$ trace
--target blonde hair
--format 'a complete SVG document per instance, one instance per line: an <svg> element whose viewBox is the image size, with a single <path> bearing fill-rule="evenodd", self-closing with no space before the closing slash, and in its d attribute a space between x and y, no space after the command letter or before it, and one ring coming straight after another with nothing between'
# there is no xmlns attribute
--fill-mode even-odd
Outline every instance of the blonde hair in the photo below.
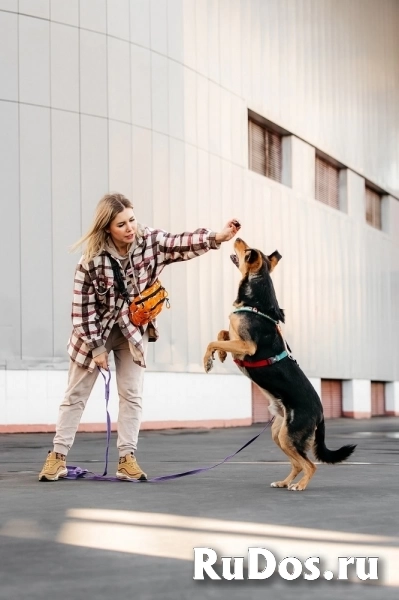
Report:
<svg viewBox="0 0 399 600"><path fill-rule="evenodd" d="M74 251L85 242L87 242L83 255L85 262L89 262L102 251L108 236L106 229L117 214L121 212L126 208L133 208L131 201L121 194L117 193L113 193L104 195L97 205L93 223L89 231L71 246L70 250Z"/></svg>

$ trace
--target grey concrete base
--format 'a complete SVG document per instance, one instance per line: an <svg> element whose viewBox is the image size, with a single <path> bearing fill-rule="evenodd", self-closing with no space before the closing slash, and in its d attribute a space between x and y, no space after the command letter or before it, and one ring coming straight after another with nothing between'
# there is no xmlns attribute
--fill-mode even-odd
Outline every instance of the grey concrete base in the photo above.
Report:
<svg viewBox="0 0 399 600"><path fill-rule="evenodd" d="M200 517L245 528L250 523L258 523L259 527L277 525L282 535L288 527L312 530L314 537L323 532L389 537L391 546L398 550L397 498L399 466L399 418L378 418L362 421L344 419L327 421L327 446L332 449L348 443L357 443L358 447L350 464L334 466L321 465L304 494L272 489L269 483L285 476L288 471L284 456L271 440L269 431L228 463L207 473L161 484L139 484L78 481L39 483L36 478L52 440L51 434L0 435L1 452L0 481L0 600L16 600L22 598L36 599L79 600L83 598L100 600L155 599L171 600L222 599L330 599L372 600L397 598L398 589L381 585L378 590L370 584L303 580L285 581L275 576L267 581L193 581L193 561L174 559L173 536L178 535L182 527L171 524L165 535L159 533L159 546L166 556L145 556L145 548L134 553L88 547L88 538L81 539L81 546L63 544L59 534L73 521L68 510L110 510L100 519L103 525L122 510L125 520L138 513L154 513L154 520L146 529L156 528L158 515L167 520L187 516L194 526ZM213 464L232 453L262 428L258 426L228 430L144 432L141 436L138 457L141 466L152 476L170 473ZM67 462L101 472L105 447L104 434L79 434ZM292 549L302 530L294 530L284 546L285 556L292 556ZM200 535L211 536L210 524L191 531L193 547ZM111 475L115 472L117 456L114 435L110 457ZM99 536L96 541L110 543L122 532L113 524L115 536ZM342 540L340 555L345 557L347 544ZM359 557L363 547L359 542Z"/></svg>

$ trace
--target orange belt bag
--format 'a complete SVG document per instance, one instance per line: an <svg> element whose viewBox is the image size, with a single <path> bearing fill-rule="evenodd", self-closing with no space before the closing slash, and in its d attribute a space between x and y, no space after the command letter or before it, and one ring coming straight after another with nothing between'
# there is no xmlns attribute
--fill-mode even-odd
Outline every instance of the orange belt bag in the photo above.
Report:
<svg viewBox="0 0 399 600"><path fill-rule="evenodd" d="M134 325L139 326L147 324L155 318L161 311L165 301L168 309L170 306L167 292L158 279L148 288L147 288L140 294L134 298L129 307L129 316L131 321Z"/></svg>
<svg viewBox="0 0 399 600"><path fill-rule="evenodd" d="M115 281L117 282L118 288L129 307L129 317L131 322L137 327L145 325L154 319L161 311L166 301L167 308L171 308L167 292L158 279L149 287L139 294L130 303L130 298L127 290L124 281L119 264L111 255L110 257Z"/></svg>

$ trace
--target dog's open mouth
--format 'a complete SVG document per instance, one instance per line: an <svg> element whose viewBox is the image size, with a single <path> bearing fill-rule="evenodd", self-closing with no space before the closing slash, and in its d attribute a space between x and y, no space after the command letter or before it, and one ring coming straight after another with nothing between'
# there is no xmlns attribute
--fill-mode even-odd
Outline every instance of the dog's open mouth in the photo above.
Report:
<svg viewBox="0 0 399 600"><path fill-rule="evenodd" d="M231 256L230 254L230 257L235 266L237 267L239 266L239 262L238 258L236 254L232 254Z"/></svg>

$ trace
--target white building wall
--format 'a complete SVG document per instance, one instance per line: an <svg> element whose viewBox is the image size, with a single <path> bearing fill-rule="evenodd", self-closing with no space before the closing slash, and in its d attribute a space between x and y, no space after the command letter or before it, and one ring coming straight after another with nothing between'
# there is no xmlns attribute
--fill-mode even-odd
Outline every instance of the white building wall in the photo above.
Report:
<svg viewBox="0 0 399 600"><path fill-rule="evenodd" d="M66 342L70 332L70 307L73 270L78 257L68 253L68 248L88 226L99 198L108 190L118 190L132 198L140 221L176 232L205 225L218 230L232 214L242 220L242 238L268 252L277 248L284 257L274 275L278 297L287 314L286 335L303 369L311 378L398 381L399 162L398 6L395 0L351 0L350 4L331 0L79 0L0 1L0 195L4 227L0 243L2 255L7 257L0 294L0 367L4 381L24 381L49 371L59 382L58 394L52 395L47 420L51 424L60 400L67 367ZM225 326L239 279L228 257L232 248L226 246L186 265L179 263L164 271L162 279L170 294L172 309L160 315L161 339L150 347L148 386L163 372L166 389L176 385L175 373L183 374L189 400L185 421L215 422L204 401L201 357L208 342ZM248 108L291 132L291 188L248 171L247 129ZM315 146L347 166L347 211L335 211L313 200ZM251 419L250 387L243 388L245 415L228 398L240 380L230 360L213 371L224 383L213 396L225 407L224 421ZM384 202L384 231L374 230L365 223L363 190L365 177L391 194ZM0 389L0 426L37 423L24 403L5 382ZM171 405L170 422L182 421L181 406ZM147 413L149 421L157 421L158 400L152 395L153 409ZM104 421L101 409L90 417L93 423ZM13 412L7 410L12 394Z"/></svg>

